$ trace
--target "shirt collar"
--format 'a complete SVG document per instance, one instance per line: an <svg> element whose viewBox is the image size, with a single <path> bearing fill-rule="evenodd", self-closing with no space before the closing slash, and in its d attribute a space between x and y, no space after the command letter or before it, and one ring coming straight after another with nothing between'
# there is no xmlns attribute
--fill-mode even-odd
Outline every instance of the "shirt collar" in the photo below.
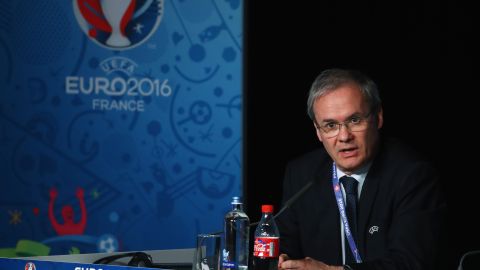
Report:
<svg viewBox="0 0 480 270"><path fill-rule="evenodd" d="M372 162L370 162L368 163L352 173L351 175L347 175L354 178L358 181L363 180L365 179L368 172L371 166ZM348 174L346 174L337 167L336 166L338 179Z"/></svg>
<svg viewBox="0 0 480 270"><path fill-rule="evenodd" d="M359 182L358 187L358 194L361 194L361 192L365 179L370 168L372 164L372 162L370 162L368 163L357 170L355 171L350 175L349 176L354 178L355 179ZM346 174L337 167L336 167L338 179L346 175Z"/></svg>

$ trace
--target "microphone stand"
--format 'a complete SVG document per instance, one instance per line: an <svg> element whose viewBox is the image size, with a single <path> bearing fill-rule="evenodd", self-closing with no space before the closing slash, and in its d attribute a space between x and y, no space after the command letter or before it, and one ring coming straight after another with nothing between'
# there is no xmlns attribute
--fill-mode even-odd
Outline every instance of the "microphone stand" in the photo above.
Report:
<svg viewBox="0 0 480 270"><path fill-rule="evenodd" d="M282 208L275 214L273 218L275 219L294 203L295 201L313 185L314 181L315 180L313 180L309 182L304 186L295 194L288 200L287 200ZM254 222L249 225L251 227L258 225L260 221L256 221L258 222ZM219 234L223 233L223 229L222 231L219 231L211 233L212 234Z"/></svg>
<svg viewBox="0 0 480 270"><path fill-rule="evenodd" d="M275 214L273 218L275 219L288 208L305 192L313 185L314 181L313 180L309 182L301 189L288 200L287 200L282 208ZM259 224L259 221L253 223L251 223L250 226L255 226Z"/></svg>

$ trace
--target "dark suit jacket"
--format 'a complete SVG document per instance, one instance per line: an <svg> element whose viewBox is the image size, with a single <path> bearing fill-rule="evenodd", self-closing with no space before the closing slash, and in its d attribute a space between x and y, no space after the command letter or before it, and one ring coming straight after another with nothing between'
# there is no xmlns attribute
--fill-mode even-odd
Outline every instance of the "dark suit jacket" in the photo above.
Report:
<svg viewBox="0 0 480 270"><path fill-rule="evenodd" d="M441 260L440 249L444 246L446 215L445 201L438 183L436 174L432 167L404 145L392 140L383 141L366 177L360 196L358 208L358 235L357 246L364 263L352 265L353 269L435 269ZM305 155L289 163L286 169L283 190L283 203L311 180L315 183L289 208L277 218L280 234L281 252L287 254L292 258L303 258L307 256L331 265L342 265L340 219L332 185L332 161L325 150L322 148Z"/></svg>

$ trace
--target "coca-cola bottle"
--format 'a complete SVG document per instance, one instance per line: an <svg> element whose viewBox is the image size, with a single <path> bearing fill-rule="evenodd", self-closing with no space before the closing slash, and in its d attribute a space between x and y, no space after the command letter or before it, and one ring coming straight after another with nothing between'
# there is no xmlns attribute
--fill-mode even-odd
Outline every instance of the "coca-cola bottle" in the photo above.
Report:
<svg viewBox="0 0 480 270"><path fill-rule="evenodd" d="M260 221L255 231L254 238L255 238L254 242L253 263L254 270L276 270L277 268L279 253L279 231L275 222L273 215L273 205L262 205L262 216Z"/></svg>

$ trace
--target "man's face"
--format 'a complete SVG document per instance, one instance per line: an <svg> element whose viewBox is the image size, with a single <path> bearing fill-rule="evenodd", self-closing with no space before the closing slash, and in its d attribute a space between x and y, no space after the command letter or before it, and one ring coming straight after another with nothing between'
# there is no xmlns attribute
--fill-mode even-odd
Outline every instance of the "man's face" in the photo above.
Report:
<svg viewBox="0 0 480 270"><path fill-rule="evenodd" d="M336 163L337 167L346 173L351 173L358 169L371 159L374 153L378 139L378 130L383 124L383 113L381 109L377 115L369 115L369 108L367 103L363 97L359 88L353 84L346 84L316 99L313 106L313 110L315 115L316 125L321 127L330 124L349 122L356 122L360 118L367 127L361 131L352 131L344 125L341 125L337 136L331 137L324 132L321 128L316 128L317 136L324 146L326 150Z"/></svg>

